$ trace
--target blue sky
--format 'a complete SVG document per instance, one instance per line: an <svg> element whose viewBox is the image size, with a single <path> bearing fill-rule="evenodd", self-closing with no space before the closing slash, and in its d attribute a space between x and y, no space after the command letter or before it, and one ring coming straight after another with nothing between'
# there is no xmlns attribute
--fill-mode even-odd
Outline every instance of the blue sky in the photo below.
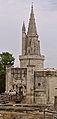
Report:
<svg viewBox="0 0 57 119"><path fill-rule="evenodd" d="M19 66L19 61L18 63L19 57L19 56L21 53L22 35L21 37L22 33L22 23L24 19L26 25L26 29L28 26L29 18L31 7L32 1L34 4L34 10L36 22L37 30L39 35L39 39L41 43L41 52L45 57L45 67L49 68L51 68L49 67L54 68L52 67L57 68L57 0L28 0L30 1L26 0L0 0L0 53L4 51L8 51L13 54L16 59L15 65L18 66Z"/></svg>

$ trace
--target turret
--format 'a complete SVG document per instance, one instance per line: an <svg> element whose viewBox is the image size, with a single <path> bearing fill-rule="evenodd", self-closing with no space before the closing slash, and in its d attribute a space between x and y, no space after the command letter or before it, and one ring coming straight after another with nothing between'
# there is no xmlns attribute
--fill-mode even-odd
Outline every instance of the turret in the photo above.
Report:
<svg viewBox="0 0 57 119"><path fill-rule="evenodd" d="M32 4L31 11L29 22L27 36L27 55L40 55L40 45L39 47L40 44L38 40L38 37L36 25L34 15L33 6Z"/></svg>
<svg viewBox="0 0 57 119"><path fill-rule="evenodd" d="M20 62L20 67L23 68L27 68L28 65L34 65L35 66L35 70L37 70L41 69L41 71L44 67L44 56L41 55L40 50L40 41L38 39L39 36L37 32L36 24L34 14L33 6L32 4L31 10L29 22L27 34L26 33L25 25L23 22L22 33L22 56L19 56Z"/></svg>
<svg viewBox="0 0 57 119"><path fill-rule="evenodd" d="M22 55L25 55L26 51L26 30L24 22L23 21L22 32Z"/></svg>

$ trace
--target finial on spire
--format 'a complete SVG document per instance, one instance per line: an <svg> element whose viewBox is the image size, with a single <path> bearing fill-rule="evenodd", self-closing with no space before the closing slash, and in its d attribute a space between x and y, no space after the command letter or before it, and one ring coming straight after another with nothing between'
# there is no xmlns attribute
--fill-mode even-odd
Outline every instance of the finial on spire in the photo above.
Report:
<svg viewBox="0 0 57 119"><path fill-rule="evenodd" d="M33 1L32 3L32 9L33 7Z"/></svg>
<svg viewBox="0 0 57 119"><path fill-rule="evenodd" d="M33 1L32 3L31 10L31 14L33 14Z"/></svg>
<svg viewBox="0 0 57 119"><path fill-rule="evenodd" d="M23 22L22 31L25 32L26 32L25 24L23 20Z"/></svg>

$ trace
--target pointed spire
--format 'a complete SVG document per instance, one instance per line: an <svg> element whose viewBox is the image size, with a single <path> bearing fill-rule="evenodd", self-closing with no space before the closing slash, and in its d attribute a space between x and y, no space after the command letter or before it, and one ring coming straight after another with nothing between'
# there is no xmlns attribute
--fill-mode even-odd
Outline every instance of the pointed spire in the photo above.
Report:
<svg viewBox="0 0 57 119"><path fill-rule="evenodd" d="M32 2L31 11L29 22L28 30L27 35L32 36L36 36L37 34L36 25L34 15L33 8L33 4Z"/></svg>
<svg viewBox="0 0 57 119"><path fill-rule="evenodd" d="M25 24L23 20L22 32L26 32Z"/></svg>

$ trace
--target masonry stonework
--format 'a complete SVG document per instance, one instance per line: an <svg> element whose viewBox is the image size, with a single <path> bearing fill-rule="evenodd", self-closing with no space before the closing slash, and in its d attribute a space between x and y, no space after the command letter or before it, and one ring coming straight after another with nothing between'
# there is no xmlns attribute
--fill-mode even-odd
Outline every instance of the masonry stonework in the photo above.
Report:
<svg viewBox="0 0 57 119"><path fill-rule="evenodd" d="M35 20L34 15L33 9L33 5L32 4L31 11L29 22L27 34L26 31L25 25L23 22L22 33L22 54L23 55L19 56L20 64L20 68L9 67L5 70L7 70L6 79L6 92L14 91L12 92L16 91L16 93L20 94L20 92L22 92L24 99L19 103L34 104L47 104L51 103L54 104L55 96L57 96L57 70L53 69L44 69L44 58L45 60L44 56L41 55L40 48L40 41L38 40L39 36L37 33Z"/></svg>

